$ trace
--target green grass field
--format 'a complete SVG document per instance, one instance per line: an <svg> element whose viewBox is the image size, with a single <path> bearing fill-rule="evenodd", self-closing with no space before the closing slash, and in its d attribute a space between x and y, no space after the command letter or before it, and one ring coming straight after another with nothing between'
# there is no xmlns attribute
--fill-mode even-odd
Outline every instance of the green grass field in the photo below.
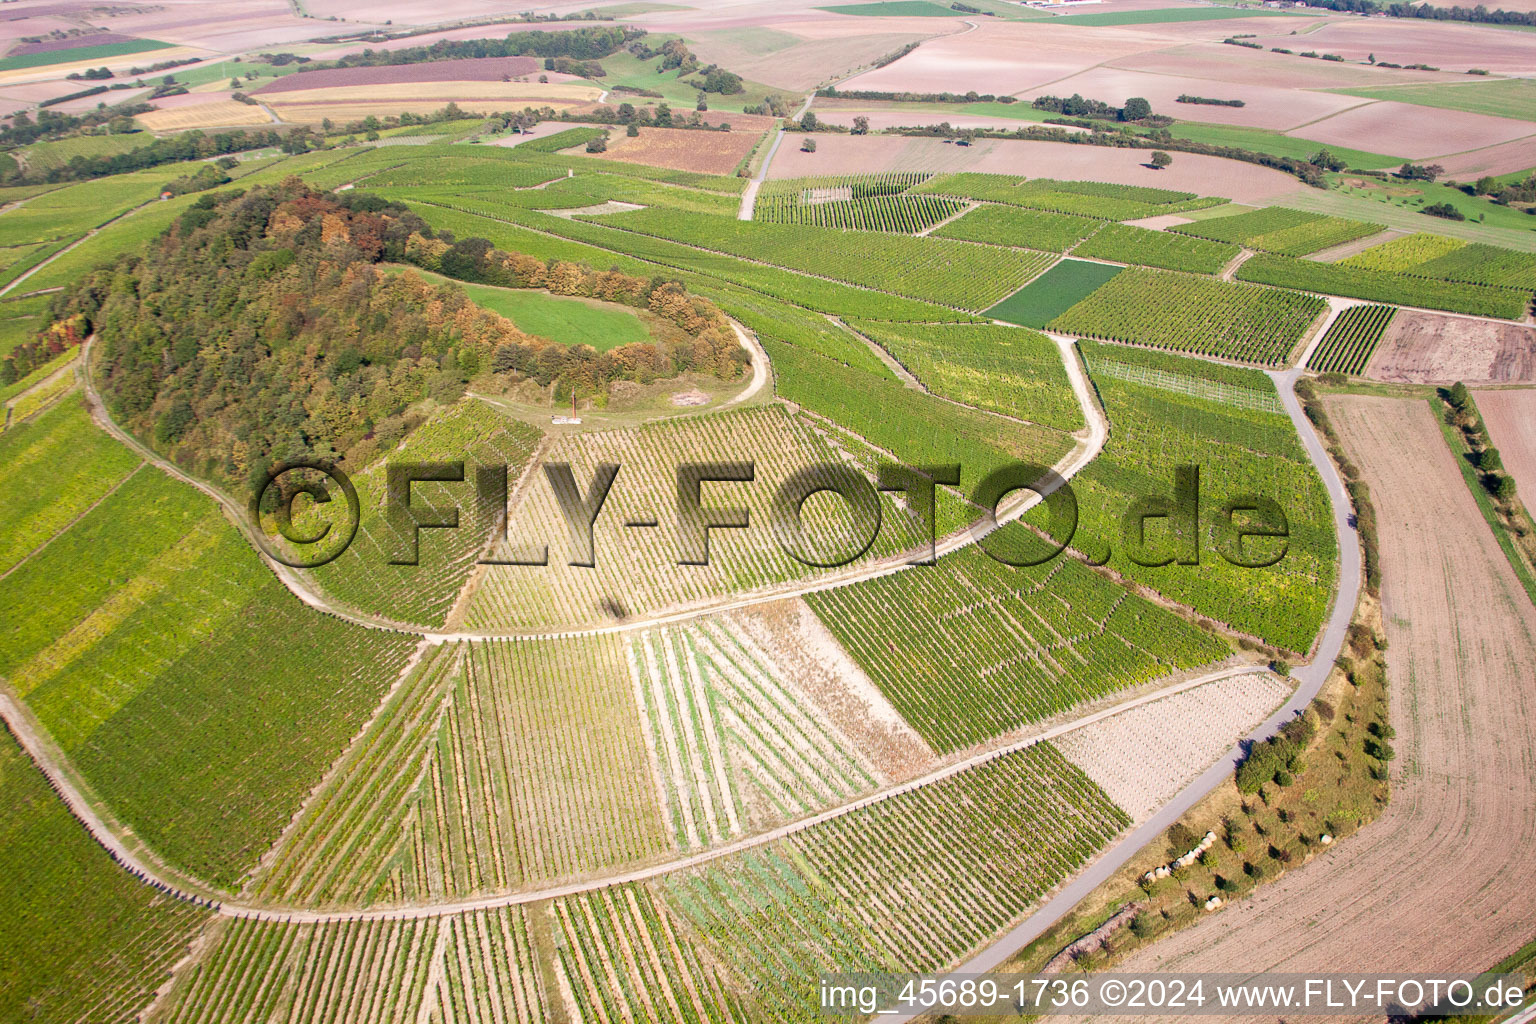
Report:
<svg viewBox="0 0 1536 1024"><path fill-rule="evenodd" d="M644 322L632 311L618 305L550 295L537 291L498 288L464 283L464 288L474 302L506 317L526 332L568 345L586 344L603 352L627 344L647 341L651 337Z"/></svg>
<svg viewBox="0 0 1536 1024"><path fill-rule="evenodd" d="M1062 17L1063 23L1097 26L1116 26L1205 21L1266 16L1291 16L1285 12L1266 10L1213 8L1174 8L1112 12L1078 15L1067 15Z"/></svg>
<svg viewBox="0 0 1536 1024"><path fill-rule="evenodd" d="M1120 267L1077 260L1066 259L1061 261L1034 281L987 311L990 317L1030 327L1041 328L1121 272Z"/></svg>
<svg viewBox="0 0 1536 1024"><path fill-rule="evenodd" d="M1522 78L1508 79L1485 79L1477 78L1464 83L1429 84L1330 90L1335 92L1377 100L1401 102L1434 108L1455 110L1536 122L1536 80ZM1370 165L1356 164L1351 165L1365 167Z"/></svg>
<svg viewBox="0 0 1536 1024"><path fill-rule="evenodd" d="M146 132L116 135L95 135L79 136L34 144L24 152L29 168L35 172L45 172L68 165L75 156L92 157L122 154L149 144L154 140Z"/></svg>
<svg viewBox="0 0 1536 1024"><path fill-rule="evenodd" d="M882 0L882 2L861 3L819 8L817 9L845 15L879 17L963 17L964 13L937 3L931 3L926 0Z"/></svg>
<svg viewBox="0 0 1536 1024"><path fill-rule="evenodd" d="M141 39L121 42L87 46L0 58L0 71L42 67L57 64L99 60L170 48L175 44L151 40Z"/></svg>
<svg viewBox="0 0 1536 1024"><path fill-rule="evenodd" d="M1332 146L1325 147L1313 141L1291 137L1278 132L1241 126L1202 123L1197 120L1186 121L1180 120L1169 129L1175 137L1220 146L1229 146L1277 156L1308 160L1322 148L1326 148L1347 162L1350 167L1362 169L1384 169L1398 166L1403 162L1403 158L1361 150Z"/></svg>

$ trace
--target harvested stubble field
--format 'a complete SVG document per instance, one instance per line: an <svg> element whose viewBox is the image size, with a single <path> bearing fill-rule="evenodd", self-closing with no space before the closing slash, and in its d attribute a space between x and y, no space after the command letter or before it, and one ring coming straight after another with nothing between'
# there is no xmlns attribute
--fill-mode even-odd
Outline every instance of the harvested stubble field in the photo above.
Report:
<svg viewBox="0 0 1536 1024"><path fill-rule="evenodd" d="M215 127L268 124L272 123L272 118L261 106L242 103L231 99L215 100L154 111L136 116L137 122L150 131L169 132Z"/></svg>
<svg viewBox="0 0 1536 1024"><path fill-rule="evenodd" d="M1142 821L1262 721L1290 692L1287 686L1267 673L1253 673L1209 683L1123 712L1060 737L1054 744L1134 819Z"/></svg>
<svg viewBox="0 0 1536 1024"><path fill-rule="evenodd" d="M273 94L325 88L448 82L498 82L540 72L542 64L534 57L487 57L392 66L333 68L284 76L261 87L253 94L265 97Z"/></svg>
<svg viewBox="0 0 1536 1024"><path fill-rule="evenodd" d="M646 127L636 137L616 136L600 158L708 174L730 175L761 138L761 131L714 131Z"/></svg>
<svg viewBox="0 0 1536 1024"><path fill-rule="evenodd" d="M1536 500L1536 390L1492 390L1476 392L1477 408L1482 414L1493 443L1499 450L1506 470L1515 478L1518 491L1528 504Z"/></svg>
<svg viewBox="0 0 1536 1024"><path fill-rule="evenodd" d="M1396 730L1391 802L1378 819L1302 868L1122 964L1121 970L1302 971L1327 963L1332 970L1409 971L1430 962L1488 965L1528 939L1536 901L1536 757L1528 740L1536 724L1536 694L1529 685L1529 667L1536 655L1532 607L1461 478L1427 402L1347 396L1327 402L1330 414L1380 510L1384 622L1388 640L1389 720Z"/></svg>
<svg viewBox="0 0 1536 1024"><path fill-rule="evenodd" d="M1386 331L1366 372L1372 378L1391 382L1448 384L1460 381L1471 383L1509 383L1536 380L1536 329L1526 325L1499 323L1400 309Z"/></svg>

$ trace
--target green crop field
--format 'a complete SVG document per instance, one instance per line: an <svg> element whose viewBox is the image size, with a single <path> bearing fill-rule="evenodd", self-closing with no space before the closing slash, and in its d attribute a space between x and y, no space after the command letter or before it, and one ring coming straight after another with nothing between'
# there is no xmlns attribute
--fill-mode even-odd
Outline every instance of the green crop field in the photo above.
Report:
<svg viewBox="0 0 1536 1024"><path fill-rule="evenodd" d="M592 127L579 127L565 130L519 143L517 148L527 153L539 153L543 154L556 153L562 150L584 145L594 139L607 136L607 129Z"/></svg>
<svg viewBox="0 0 1536 1024"><path fill-rule="evenodd" d="M1015 569L996 561L973 545L941 560L935 569L919 568L808 596L807 602L902 715L937 751L957 751L1105 694L1225 657L1226 646L1195 627L1065 556L1033 568ZM957 662L955 651L967 651L966 663Z"/></svg>
<svg viewBox="0 0 1536 1024"><path fill-rule="evenodd" d="M1327 611L1337 573L1337 550L1327 498L1318 474L1303 450L1289 418L1281 412L1272 382L1260 371L1213 366L1201 360L1084 341L1082 352L1114 430L1103 453L1073 479L1081 517L1072 545L1096 561L1108 558L1110 567L1208 616L1290 650L1306 651ZM1128 557L1119 519L1138 497L1173 495L1175 466L1197 465L1200 475L1200 564L1145 566ZM1287 519L1289 534L1284 556L1272 566L1252 569L1233 564L1221 552L1223 541L1218 513L1226 501L1247 493L1274 499ZM1169 524L1153 521L1147 525L1147 562L1174 556ZM1248 541L1242 556L1251 561L1276 553L1263 539ZM1216 388L1189 386L1202 380Z"/></svg>
<svg viewBox="0 0 1536 1024"><path fill-rule="evenodd" d="M123 154L149 144L151 140L143 134L121 134L117 135L95 135L81 136L34 144L25 151L28 167L36 172L45 172L67 166L74 157L94 157Z"/></svg>
<svg viewBox="0 0 1536 1024"><path fill-rule="evenodd" d="M0 71L43 67L56 64L95 61L170 48L175 44L145 39L73 47L64 49L0 58Z"/></svg>
<svg viewBox="0 0 1536 1024"><path fill-rule="evenodd" d="M1072 255L1165 269L1207 274L1216 274L1242 251L1236 244L1216 242L1201 238L1121 224L1108 224L1073 250Z"/></svg>
<svg viewBox="0 0 1536 1024"><path fill-rule="evenodd" d="M1308 368L1320 372L1340 372L1352 375L1360 375L1364 373L1370 359L1396 312L1392 306L1355 306L1343 312L1330 327L1328 332L1308 363Z"/></svg>
<svg viewBox="0 0 1536 1024"><path fill-rule="evenodd" d="M1157 348L1269 365L1282 364L1326 307L1322 299L1300 293L1252 287L1214 279L1132 268L1114 277L1083 300L1050 321L1049 327L1071 334L1141 344Z"/></svg>
<svg viewBox="0 0 1536 1024"><path fill-rule="evenodd" d="M231 885L252 866L406 660L413 638L367 630L307 608L286 591L209 499L155 470L135 474L0 583L0 616L6 624L0 671L110 808L164 858L218 885Z"/></svg>
<svg viewBox="0 0 1536 1024"><path fill-rule="evenodd" d="M465 290L477 304L505 316L525 332L554 340L567 345L589 345L601 352L627 344L647 341L651 336L645 324L633 311L615 305L521 290L465 284Z"/></svg>
<svg viewBox="0 0 1536 1024"><path fill-rule="evenodd" d="M1125 220L1220 205L1226 200L1197 196L1191 193L1138 186L1130 186L1090 181L1063 181L1043 178L1027 180L1012 176L965 172L938 176L914 188L912 192L943 195L1005 204L1105 220Z"/></svg>
<svg viewBox="0 0 1536 1024"><path fill-rule="evenodd" d="M1406 305L1515 320L1523 317L1529 308L1531 297L1529 291L1488 285L1440 281L1410 275L1266 254L1260 254L1242 264L1236 274L1239 279L1307 291L1365 299L1375 302Z"/></svg>
<svg viewBox="0 0 1536 1024"><path fill-rule="evenodd" d="M793 196L780 196L766 201L760 196L754 209L754 220L765 223L790 224L864 231L885 231L910 234L931 228L964 209L962 201L942 197L894 195L843 201L805 201Z"/></svg>
<svg viewBox="0 0 1536 1024"><path fill-rule="evenodd" d="M1527 78L1507 78L1455 83L1338 89L1334 91L1375 100L1395 102L1531 121L1536 121L1536 83Z"/></svg>
<svg viewBox="0 0 1536 1024"><path fill-rule="evenodd" d="M977 207L958 219L938 229L935 234L942 237L1053 252L1065 252L1098 229L1103 222L1090 218L988 203Z"/></svg>
<svg viewBox="0 0 1536 1024"><path fill-rule="evenodd" d="M931 785L824 823L771 846L663 878L655 885L666 905L690 923L714 957L746 981L760 1008L753 1019L799 1021L818 1016L817 978L829 965L845 971L939 970L960 960L977 944L1005 929L1129 822L1095 783L1047 744L1037 744Z"/></svg>
<svg viewBox="0 0 1536 1024"><path fill-rule="evenodd" d="M1339 262L1343 266L1445 280L1536 290L1536 255L1427 233L1416 233L1390 240Z"/></svg>
<svg viewBox="0 0 1536 1024"><path fill-rule="evenodd" d="M7 881L0 889L0 912L11 925L0 930L0 1020L86 1020L122 1024L137 1020L137 1009L147 1003L171 967L179 961L209 912L155 891L127 873L88 835L7 730L0 731L0 869Z"/></svg>
<svg viewBox="0 0 1536 1024"><path fill-rule="evenodd" d="M991 317L1030 327L1043 327L1118 275L1123 268L1080 260L1064 259L1033 282L987 311Z"/></svg>
<svg viewBox="0 0 1536 1024"><path fill-rule="evenodd" d="M1172 23L1270 16L1286 16L1288 12L1246 8L1209 7L1205 8L1171 8L1068 15L1062 19L1062 24L1077 24L1089 26L1115 26Z"/></svg>
<svg viewBox="0 0 1536 1024"><path fill-rule="evenodd" d="M969 406L989 410L1069 432L1080 429L1085 424L1063 367L1061 355L1054 342L1031 330L990 325L907 325L854 321L849 325L881 346L934 393Z"/></svg>
<svg viewBox="0 0 1536 1024"><path fill-rule="evenodd" d="M1218 241L1240 243L1249 248L1291 256L1301 256L1375 234L1383 230L1382 225L1279 207L1267 207L1229 217L1211 218L1173 227L1172 231Z"/></svg>
<svg viewBox="0 0 1536 1024"><path fill-rule="evenodd" d="M48 323L48 313L51 295L41 295L20 299L0 300L0 360L19 344L31 341Z"/></svg>

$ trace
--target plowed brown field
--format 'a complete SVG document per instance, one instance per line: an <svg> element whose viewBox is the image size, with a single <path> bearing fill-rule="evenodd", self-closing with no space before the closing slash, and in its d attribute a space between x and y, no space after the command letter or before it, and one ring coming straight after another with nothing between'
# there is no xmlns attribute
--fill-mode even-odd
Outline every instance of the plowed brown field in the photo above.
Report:
<svg viewBox="0 0 1536 1024"><path fill-rule="evenodd" d="M1276 971L1344 971L1473 970L1490 965L1530 939L1536 918L1536 689L1530 685L1531 664L1536 663L1536 615L1463 483L1426 401L1350 396L1327 404L1351 457L1363 471L1379 507L1384 578L1384 621L1389 638L1390 718L1397 732L1391 804L1381 818L1316 860L1127 962L1123 970Z"/></svg>
<svg viewBox="0 0 1536 1024"><path fill-rule="evenodd" d="M1536 390L1477 391L1476 401L1494 444L1498 449L1506 469L1516 480L1517 490L1528 506L1536 506Z"/></svg>

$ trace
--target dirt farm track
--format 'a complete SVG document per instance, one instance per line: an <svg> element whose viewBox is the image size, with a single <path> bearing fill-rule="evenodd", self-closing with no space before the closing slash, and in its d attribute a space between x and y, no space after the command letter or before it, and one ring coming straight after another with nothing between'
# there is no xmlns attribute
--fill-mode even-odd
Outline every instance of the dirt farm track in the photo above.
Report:
<svg viewBox="0 0 1536 1024"><path fill-rule="evenodd" d="M1124 971L1300 971L1326 964L1333 970L1481 969L1529 941L1536 916L1536 753L1530 739L1536 724L1536 690L1529 681L1536 654L1536 614L1465 487L1426 401L1351 396L1329 401L1330 414L1373 491L1380 515L1392 722L1397 730L1392 801L1383 816L1331 852L1196 926L1166 939L1121 966Z"/></svg>

